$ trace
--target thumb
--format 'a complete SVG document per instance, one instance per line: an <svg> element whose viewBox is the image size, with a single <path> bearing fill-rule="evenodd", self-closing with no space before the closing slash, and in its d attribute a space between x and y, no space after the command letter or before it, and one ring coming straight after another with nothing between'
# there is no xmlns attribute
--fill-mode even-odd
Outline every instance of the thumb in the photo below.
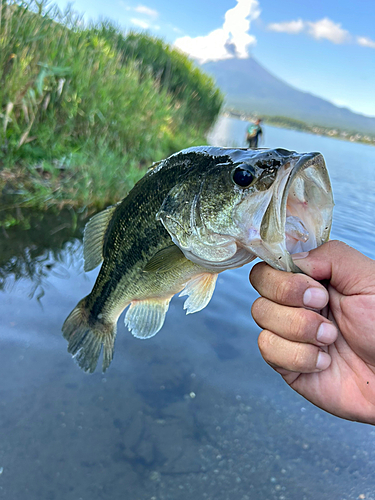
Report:
<svg viewBox="0 0 375 500"><path fill-rule="evenodd" d="M345 295L374 293L375 285L375 261L367 257L355 249L340 241L330 241L315 249L305 253L292 255L293 260L298 267L305 273L318 281L325 280L329 280L336 290Z"/></svg>

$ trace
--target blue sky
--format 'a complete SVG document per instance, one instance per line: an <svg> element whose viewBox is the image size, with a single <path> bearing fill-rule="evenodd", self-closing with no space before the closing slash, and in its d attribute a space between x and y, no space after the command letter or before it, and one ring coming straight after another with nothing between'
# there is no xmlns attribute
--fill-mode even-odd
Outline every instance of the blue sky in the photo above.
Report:
<svg viewBox="0 0 375 500"><path fill-rule="evenodd" d="M72 7L89 19L110 18L125 30L132 29L145 30L184 50L192 57L202 61L233 57L254 57L270 72L297 88L314 94L363 114L375 116L375 0L369 0L317 0L311 1L293 0L191 0L187 2L164 0L75 0ZM67 0L56 0L61 9L67 5Z"/></svg>

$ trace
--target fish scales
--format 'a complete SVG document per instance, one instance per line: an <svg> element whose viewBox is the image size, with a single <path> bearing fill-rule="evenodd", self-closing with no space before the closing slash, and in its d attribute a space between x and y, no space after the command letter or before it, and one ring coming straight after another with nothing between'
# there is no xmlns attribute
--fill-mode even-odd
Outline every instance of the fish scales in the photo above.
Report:
<svg viewBox="0 0 375 500"><path fill-rule="evenodd" d="M91 293L79 302L63 324L63 335L68 341L68 349L85 371L93 372L103 349L102 370L107 369L113 357L117 320L122 311L128 307L124 322L136 337L148 338L156 334L162 327L171 297L179 292L187 296L184 306L188 313L197 312L207 305L214 291L217 275L226 269L240 267L258 256L277 269L298 271L289 254L315 247L328 239L332 219L333 199L328 175L323 158L319 153L300 154L282 149L268 150L249 150L242 148L218 148L205 146L184 150L154 165L134 187L123 201L93 217L86 226L84 240L85 271L90 270L103 263Z"/></svg>
<svg viewBox="0 0 375 500"><path fill-rule="evenodd" d="M155 216L168 192L182 177L194 170L199 171L201 164L206 158L198 153L192 153L183 157L176 156L167 164L155 172L151 169L136 185L126 198L116 208L105 235L103 254L104 259L100 274L89 297L87 305L94 314L102 310L108 300L115 301L124 296L125 289L135 298L143 290L144 280L140 283L134 279L142 271L145 264L161 249L171 244L171 237L162 224L156 220ZM154 276L149 287L153 289L160 281L160 277ZM189 188L189 177L186 181L187 191ZM151 280L148 275L147 281Z"/></svg>

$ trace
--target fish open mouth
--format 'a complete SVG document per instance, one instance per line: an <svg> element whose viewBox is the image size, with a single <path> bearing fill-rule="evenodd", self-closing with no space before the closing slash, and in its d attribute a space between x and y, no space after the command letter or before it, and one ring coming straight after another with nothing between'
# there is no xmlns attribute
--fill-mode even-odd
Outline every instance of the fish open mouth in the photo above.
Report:
<svg viewBox="0 0 375 500"><path fill-rule="evenodd" d="M285 188L281 206L285 211L285 245L289 254L312 250L328 240L331 228L333 201L331 185L323 157L320 153L312 153L307 155L303 155L292 170Z"/></svg>
<svg viewBox="0 0 375 500"><path fill-rule="evenodd" d="M257 248L259 256L274 267L284 270L298 272L298 268L293 262L291 254L308 251L328 241L331 228L333 203L332 191L328 173L323 156L319 153L308 153L292 157L280 170L275 184L272 198L263 218L260 229L261 248Z"/></svg>

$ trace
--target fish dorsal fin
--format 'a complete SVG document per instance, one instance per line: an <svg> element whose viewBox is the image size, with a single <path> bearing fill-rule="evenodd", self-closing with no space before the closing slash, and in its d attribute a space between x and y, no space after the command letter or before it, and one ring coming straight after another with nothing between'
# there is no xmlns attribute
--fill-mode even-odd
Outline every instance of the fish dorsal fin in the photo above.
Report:
<svg viewBox="0 0 375 500"><path fill-rule="evenodd" d="M83 242L84 247L83 251L84 255L84 269L86 272L94 269L103 261L103 252L104 236L110 220L115 209L115 206L111 206L96 215L89 220L85 227Z"/></svg>
<svg viewBox="0 0 375 500"><path fill-rule="evenodd" d="M146 265L144 269L145 272L161 273L177 267L184 261L186 261L186 258L181 250L174 244L161 250L154 255Z"/></svg>
<svg viewBox="0 0 375 500"><path fill-rule="evenodd" d="M125 325L135 337L142 339L146 339L155 335L163 326L166 314L169 307L169 303L172 297L165 299L155 299L137 300L132 302L125 316Z"/></svg>
<svg viewBox="0 0 375 500"><path fill-rule="evenodd" d="M184 303L184 309L186 309L186 314L196 313L206 307L211 299L214 291L218 274L208 273L204 273L192 278L186 285L184 289L179 296L183 296L188 295L188 297Z"/></svg>

